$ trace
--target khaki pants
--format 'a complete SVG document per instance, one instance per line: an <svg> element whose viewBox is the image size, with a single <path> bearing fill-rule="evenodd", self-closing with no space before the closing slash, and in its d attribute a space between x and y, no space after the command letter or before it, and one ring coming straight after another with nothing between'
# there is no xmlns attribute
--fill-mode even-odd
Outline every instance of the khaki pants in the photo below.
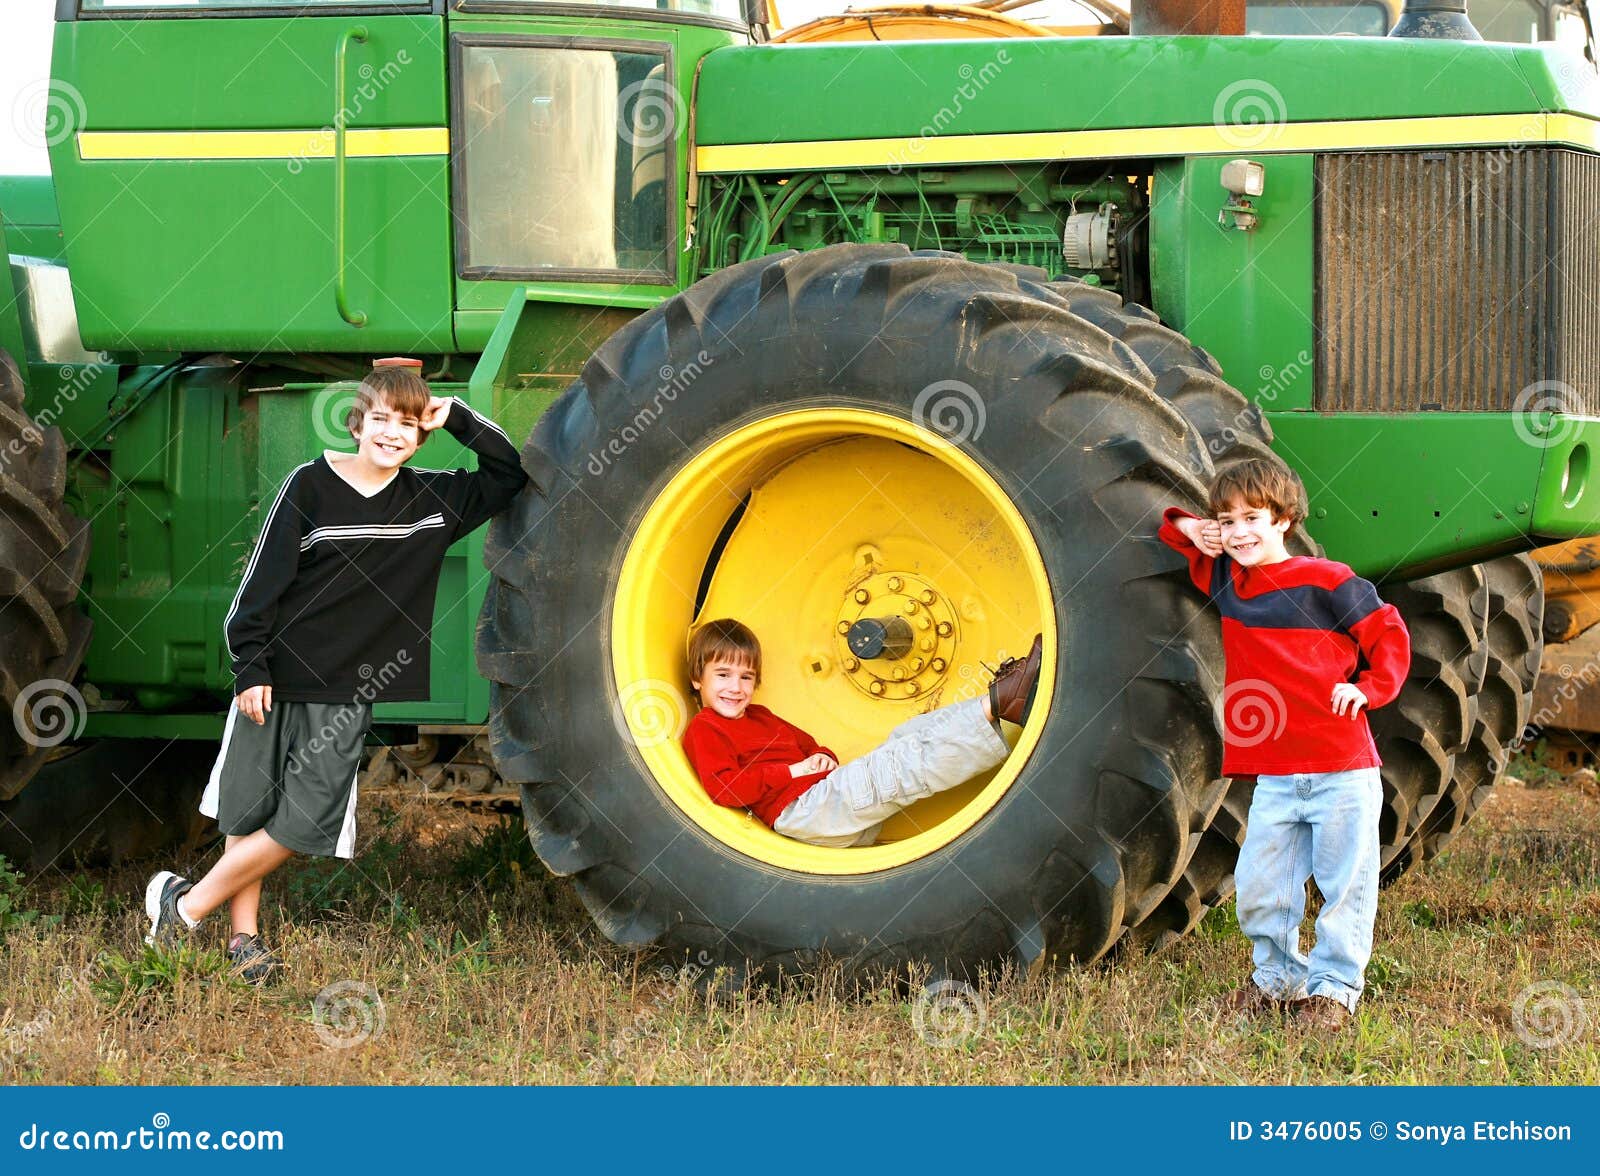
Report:
<svg viewBox="0 0 1600 1176"><path fill-rule="evenodd" d="M874 844L885 820L916 802L960 784L999 765L1010 751L996 726L984 718L981 699L972 699L913 717L897 727L881 746L839 767L785 807L772 827L778 833L811 844L830 847L854 847Z"/></svg>

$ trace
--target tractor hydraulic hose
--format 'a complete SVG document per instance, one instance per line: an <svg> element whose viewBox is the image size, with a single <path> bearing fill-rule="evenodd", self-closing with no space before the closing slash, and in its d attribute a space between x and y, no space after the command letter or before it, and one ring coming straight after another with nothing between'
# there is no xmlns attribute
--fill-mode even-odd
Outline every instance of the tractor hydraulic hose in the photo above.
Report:
<svg viewBox="0 0 1600 1176"><path fill-rule="evenodd" d="M757 255L756 250L763 248L770 235L771 229L771 219L769 207L765 196L761 191L759 182L747 174L745 180L756 206L760 224L759 229L750 234L741 253L740 261L746 261Z"/></svg>

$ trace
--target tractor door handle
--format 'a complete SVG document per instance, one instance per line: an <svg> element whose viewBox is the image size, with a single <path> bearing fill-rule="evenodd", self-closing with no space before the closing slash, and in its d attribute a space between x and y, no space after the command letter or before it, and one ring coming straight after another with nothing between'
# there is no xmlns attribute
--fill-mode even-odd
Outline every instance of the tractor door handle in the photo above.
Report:
<svg viewBox="0 0 1600 1176"><path fill-rule="evenodd" d="M345 321L356 327L364 326L368 320L365 312L351 309L346 284L346 214L347 210L346 139L346 123L349 107L346 101L346 71L348 51L352 43L365 43L368 38L367 26L357 24L340 34L334 53L336 109L333 114L335 182L335 241L336 263L335 295L338 312Z"/></svg>

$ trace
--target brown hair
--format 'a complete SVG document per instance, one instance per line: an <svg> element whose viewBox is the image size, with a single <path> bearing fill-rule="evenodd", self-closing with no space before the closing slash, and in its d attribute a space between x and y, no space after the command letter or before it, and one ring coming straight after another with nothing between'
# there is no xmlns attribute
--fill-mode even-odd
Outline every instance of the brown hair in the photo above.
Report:
<svg viewBox="0 0 1600 1176"><path fill-rule="evenodd" d="M386 402L391 409L403 416L422 417L425 413L431 397L429 386L420 374L409 366L378 366L362 379L358 387L355 400L347 412L346 427L353 435L359 432L364 415L378 404ZM419 445L429 434L425 432L419 435Z"/></svg>
<svg viewBox="0 0 1600 1176"><path fill-rule="evenodd" d="M715 661L725 661L737 665L747 665L755 671L757 686L761 677L761 650L759 642L752 630L740 622L729 617L707 622L694 632L689 643L689 669L691 682L700 682L706 667Z"/></svg>
<svg viewBox="0 0 1600 1176"><path fill-rule="evenodd" d="M1292 534L1295 526L1307 517L1306 493L1300 479L1284 465L1261 458L1251 458L1231 465L1217 474L1210 489L1210 510L1213 517L1241 502L1246 506L1270 511L1274 521L1290 520L1291 526L1286 534Z"/></svg>

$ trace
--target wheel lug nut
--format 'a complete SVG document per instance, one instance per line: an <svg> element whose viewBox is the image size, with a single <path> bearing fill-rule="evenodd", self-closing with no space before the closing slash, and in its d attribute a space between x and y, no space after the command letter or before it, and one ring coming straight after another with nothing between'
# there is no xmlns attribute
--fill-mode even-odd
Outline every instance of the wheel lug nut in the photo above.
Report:
<svg viewBox="0 0 1600 1176"><path fill-rule="evenodd" d="M940 622L937 626L937 632L940 637L949 637L953 631L953 627L950 622Z"/></svg>
<svg viewBox="0 0 1600 1176"><path fill-rule="evenodd" d="M898 576L891 576L886 583L890 592L900 592L903 586L903 580Z"/></svg>
<svg viewBox="0 0 1600 1176"><path fill-rule="evenodd" d="M928 617L924 616L918 619L917 623L919 628L926 630L932 626L932 622Z"/></svg>
<svg viewBox="0 0 1600 1176"><path fill-rule="evenodd" d="M848 634L851 627L850 622L846 620L840 620L837 625L837 630L841 635Z"/></svg>
<svg viewBox="0 0 1600 1176"><path fill-rule="evenodd" d="M917 601L907 598L904 603L904 611L909 615L914 615L920 610Z"/></svg>
<svg viewBox="0 0 1600 1176"><path fill-rule="evenodd" d="M875 680L870 684L869 689L872 694L877 695L883 695L885 688L884 683Z"/></svg>
<svg viewBox="0 0 1600 1176"><path fill-rule="evenodd" d="M916 683L912 682L908 682L905 686L904 693L909 697L915 696L918 692L918 687Z"/></svg>
<svg viewBox="0 0 1600 1176"><path fill-rule="evenodd" d="M936 644L933 638L929 637L924 637L919 642L919 648L926 652L930 652L934 649ZM924 627L927 627L925 622Z"/></svg>
<svg viewBox="0 0 1600 1176"><path fill-rule="evenodd" d="M865 604L869 602L871 598L870 592L864 588L855 590L854 597L855 601L859 604Z"/></svg>
<svg viewBox="0 0 1600 1176"><path fill-rule="evenodd" d="M936 593L930 589L924 589L920 594L920 599L927 604L933 604L937 598Z"/></svg>
<svg viewBox="0 0 1600 1176"><path fill-rule="evenodd" d="M934 658L930 663L930 668L936 672L943 672L947 667L947 661L943 658Z"/></svg>
<svg viewBox="0 0 1600 1176"><path fill-rule="evenodd" d="M856 658L852 657L845 660L844 665L847 671L854 672L858 670L860 666L859 662Z"/></svg>

